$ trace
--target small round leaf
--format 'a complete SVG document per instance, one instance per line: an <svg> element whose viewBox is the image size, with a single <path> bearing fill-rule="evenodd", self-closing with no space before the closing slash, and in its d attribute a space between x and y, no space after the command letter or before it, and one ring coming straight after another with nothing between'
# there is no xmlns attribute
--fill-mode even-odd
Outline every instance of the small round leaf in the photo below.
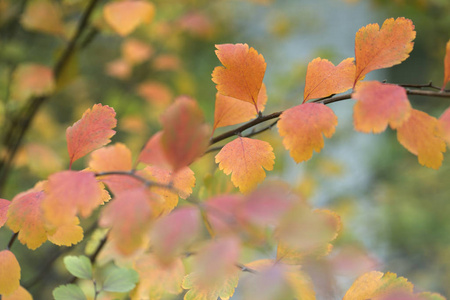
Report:
<svg viewBox="0 0 450 300"><path fill-rule="evenodd" d="M92 279L92 266L90 260L85 256L66 256L64 259L64 263L67 269L73 276L84 279Z"/></svg>

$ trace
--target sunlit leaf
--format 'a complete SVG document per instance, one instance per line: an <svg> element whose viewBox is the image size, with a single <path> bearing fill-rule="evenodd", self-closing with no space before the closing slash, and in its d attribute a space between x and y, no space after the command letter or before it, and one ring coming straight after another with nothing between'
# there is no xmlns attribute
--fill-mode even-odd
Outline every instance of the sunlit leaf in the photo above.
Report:
<svg viewBox="0 0 450 300"><path fill-rule="evenodd" d="M387 296L391 293L396 293L401 292L412 293L413 289L413 285L404 278L400 277L393 273L385 273L374 271L363 274L357 278L344 296L343 300L352 300L369 299L380 298L384 296Z"/></svg>
<svg viewBox="0 0 450 300"><path fill-rule="evenodd" d="M95 104L92 109L86 110L81 119L66 130L66 136L69 156L70 158L70 164L92 151L110 142L110 138L116 133L113 129L116 125L115 112L113 108L99 104Z"/></svg>
<svg viewBox="0 0 450 300"><path fill-rule="evenodd" d="M158 183L163 184L169 185L170 184L182 199L186 199L192 192L192 189L195 185L196 179L193 171L188 167L183 168L175 173L165 168L160 167L156 166L150 166L145 168L145 171L149 173Z"/></svg>
<svg viewBox="0 0 450 300"><path fill-rule="evenodd" d="M409 151L415 155L417 155L419 163L430 168L437 169L441 166L443 158L443 154L446 150L446 146L441 134L441 130L438 121L433 117L421 111L413 109L408 120L401 125L397 130L397 137L399 142Z"/></svg>
<svg viewBox="0 0 450 300"><path fill-rule="evenodd" d="M446 45L446 52L444 60L444 79L442 89L442 91L450 80L450 40L449 40Z"/></svg>
<svg viewBox="0 0 450 300"><path fill-rule="evenodd" d="M396 19L391 18L386 20L380 29L378 24L370 24L362 28L356 33L355 42L355 50L356 70L354 82L355 83L364 78L366 74L376 69L387 68L400 63L408 57L413 48L413 41L416 35L412 21L405 18L401 17Z"/></svg>
<svg viewBox="0 0 450 300"><path fill-rule="evenodd" d="M11 88L12 90L12 98L18 101L24 101L33 96L43 96L51 94L55 88L55 84L53 72L49 67L43 65L35 64L20 64L16 69L13 74L13 80Z"/></svg>
<svg viewBox="0 0 450 300"><path fill-rule="evenodd" d="M314 103L307 103L290 108L283 112L278 123L279 132L283 139L283 144L286 149L290 151L290 155L297 163L308 160L312 157L313 151L320 152L324 145L324 141L323 136L329 138L334 134L337 123L337 117L330 108L322 104Z"/></svg>
<svg viewBox="0 0 450 300"><path fill-rule="evenodd" d="M64 257L64 263L66 268L73 276L84 279L92 279L92 265L88 257L87 257L83 255L79 256L68 256Z"/></svg>
<svg viewBox="0 0 450 300"><path fill-rule="evenodd" d="M47 240L47 234L45 226L45 220L41 208L42 201L45 195L43 191L37 191L33 189L22 193L21 193L14 197L9 207L7 224L10 229L15 232L19 232L18 238L21 243L25 244L29 248L33 250L37 248Z"/></svg>
<svg viewBox="0 0 450 300"><path fill-rule="evenodd" d="M115 195L115 197L102 211L99 222L100 226L105 227L110 227L109 236L117 249L122 253L126 255L132 254L136 250L141 247L146 239L146 234L152 221L151 217L152 215L150 204L149 195L144 188L136 188L138 189L125 190Z"/></svg>
<svg viewBox="0 0 450 300"><path fill-rule="evenodd" d="M232 174L231 177L233 184L239 188L241 192L246 193L252 190L259 183L264 180L266 175L264 169L272 171L275 157L273 149L269 143L259 140L242 137L239 137L231 142L227 143L215 157L215 161L219 164L219 168L227 175Z"/></svg>
<svg viewBox="0 0 450 300"><path fill-rule="evenodd" d="M139 280L139 274L135 270L131 269L120 268L116 268L111 271L107 275L103 284L103 290L111 292L127 292L133 289L136 285Z"/></svg>
<svg viewBox="0 0 450 300"><path fill-rule="evenodd" d="M377 81L370 81L368 82L362 82L357 86L355 91L351 97L357 101L354 107L354 126L357 131L369 133L379 133L385 130L389 124L391 128L395 129L402 125L409 117L411 113L411 106L407 97L406 90L401 86L390 84L384 84Z"/></svg>
<svg viewBox="0 0 450 300"><path fill-rule="evenodd" d="M21 277L20 270L21 272L20 266L15 256L11 251L7 250L2 250L0 253L0 295L7 295L11 294L19 288L19 282Z"/></svg>
<svg viewBox="0 0 450 300"><path fill-rule="evenodd" d="M69 300L67 299L74 300L85 300L87 299L81 288L74 284L66 284L68 285L63 285L58 287L53 290L53 297L57 300Z"/></svg>
<svg viewBox="0 0 450 300"><path fill-rule="evenodd" d="M184 167L187 166L204 153L209 144L210 130L209 126L204 121L203 114L198 106L196 101L188 97L179 97L167 110L161 117L161 121L163 128L163 132L161 138L161 142L167 159L175 172Z"/></svg>
<svg viewBox="0 0 450 300"><path fill-rule="evenodd" d="M55 228L49 228L48 236L48 240L54 244L60 246L66 246L68 247L78 243L84 238L83 232L83 228L79 224L79 219L76 217L74 217L72 222L67 224L61 225Z"/></svg>
<svg viewBox="0 0 450 300"><path fill-rule="evenodd" d="M258 54L256 50L246 44L224 44L220 45L216 45L216 54L223 66L215 68L212 74L212 81L217 84L216 88L222 95L235 98L253 104L257 111L259 110L257 104L260 91L266 68L266 64L262 55Z"/></svg>
<svg viewBox="0 0 450 300"><path fill-rule="evenodd" d="M64 31L62 19L62 14L60 5L58 3L51 1L44 0L42 1L32 1L27 4L26 9L21 18L21 22L25 29L33 31L37 31L57 35L62 35Z"/></svg>
<svg viewBox="0 0 450 300"><path fill-rule="evenodd" d="M117 33L123 36L127 35L135 30L140 25L145 23L146 24L150 23L153 19L155 12L155 6L150 2L139 0L135 1L129 0L124 1L110 2L104 6L103 14L106 21Z"/></svg>
<svg viewBox="0 0 450 300"><path fill-rule="evenodd" d="M172 295L176 295L182 292L181 286L185 273L185 269L180 258L174 260L168 264L162 264L153 254L145 254L136 262L135 269L139 274L140 280L136 289L133 293L132 300L138 300L147 298L150 299L165 299L170 297L165 297L167 294Z"/></svg>
<svg viewBox="0 0 450 300"><path fill-rule="evenodd" d="M329 61L325 59L317 58L308 64L305 83L304 95L303 102L316 98L320 98L343 92L344 92L352 87L354 78L355 70L354 58L348 58L342 61L339 65L335 66Z"/></svg>
<svg viewBox="0 0 450 300"><path fill-rule="evenodd" d="M247 102L241 101L235 98L225 96L219 93L216 93L216 97L214 117L214 124L213 129L221 127L233 125L251 120L257 116L257 112L255 110L254 105ZM263 112L267 101L266 87L263 82L260 92L258 96L257 105L260 112Z"/></svg>

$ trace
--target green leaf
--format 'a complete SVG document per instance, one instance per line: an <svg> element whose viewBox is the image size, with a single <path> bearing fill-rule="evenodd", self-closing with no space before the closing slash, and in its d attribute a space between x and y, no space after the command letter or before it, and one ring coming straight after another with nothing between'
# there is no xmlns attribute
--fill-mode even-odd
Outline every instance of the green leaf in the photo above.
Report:
<svg viewBox="0 0 450 300"><path fill-rule="evenodd" d="M90 260L85 256L66 256L64 259L64 263L67 269L70 273L76 277L86 279L92 279L92 266Z"/></svg>
<svg viewBox="0 0 450 300"><path fill-rule="evenodd" d="M77 285L73 284L68 284L66 285L60 286L54 289L53 292L53 296L55 300L87 300L87 299L83 292Z"/></svg>
<svg viewBox="0 0 450 300"><path fill-rule="evenodd" d="M116 268L108 274L103 284L103 289L101 289L105 291L116 292L127 292L133 289L139 280L139 275L135 270L129 269L120 268Z"/></svg>

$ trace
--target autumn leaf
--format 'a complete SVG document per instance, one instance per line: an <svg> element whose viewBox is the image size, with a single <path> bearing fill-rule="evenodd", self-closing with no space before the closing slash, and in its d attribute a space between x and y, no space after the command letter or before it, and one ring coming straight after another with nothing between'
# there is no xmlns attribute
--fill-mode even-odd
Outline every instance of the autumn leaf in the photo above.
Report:
<svg viewBox="0 0 450 300"><path fill-rule="evenodd" d="M412 109L410 118L397 129L397 139L406 149L415 155L417 155L419 163L430 168L437 169L441 166L443 158L443 154L446 150L446 146L441 134L441 129L437 120L433 117L421 111Z"/></svg>
<svg viewBox="0 0 450 300"><path fill-rule="evenodd" d="M259 140L242 137L239 137L231 142L227 143L215 157L215 161L219 164L219 168L225 172L228 176L231 172L231 180L235 186L239 188L241 192L246 193L250 191L259 183L264 180L266 175L264 169L271 171L273 168L275 156L273 153L273 149L269 143Z"/></svg>
<svg viewBox="0 0 450 300"><path fill-rule="evenodd" d="M125 190L116 194L115 197L102 211L99 222L100 226L111 228L109 236L117 249L124 255L130 255L142 246L147 239L146 235L152 221L152 215L150 199L153 196L147 192L145 188L137 188Z"/></svg>
<svg viewBox="0 0 450 300"><path fill-rule="evenodd" d="M325 97L330 95L344 92L352 87L354 78L355 70L354 58L348 58L342 61L339 65L335 66L329 61L325 59L317 58L308 64L305 83L303 103L311 99Z"/></svg>
<svg viewBox="0 0 450 300"><path fill-rule="evenodd" d="M322 104L314 103L307 103L290 108L283 112L278 123L279 132L283 139L283 144L286 149L290 151L290 155L297 163L308 160L312 157L313 151L320 152L324 145L324 141L323 136L329 138L334 134L337 123L337 117L330 108Z"/></svg>
<svg viewBox="0 0 450 300"><path fill-rule="evenodd" d="M449 146L450 144L450 108L449 108L444 111L444 112L440 117L438 121L440 126L442 137L447 143Z"/></svg>
<svg viewBox="0 0 450 300"><path fill-rule="evenodd" d="M47 232L45 226L46 222L41 207L42 200L45 196L44 192L32 189L21 193L14 197L10 205L8 212L8 217L7 226L14 232L19 233L18 238L21 243L26 245L30 249L34 250L47 240Z"/></svg>
<svg viewBox="0 0 450 300"><path fill-rule="evenodd" d="M78 213L85 218L89 216L95 208L102 204L105 200L105 195L93 172L62 171L54 174L49 177L46 189L46 195L42 202L42 206L46 219L52 224L57 227L63 225L71 225L73 219Z"/></svg>
<svg viewBox="0 0 450 300"><path fill-rule="evenodd" d="M53 71L48 67L43 65L35 64L22 64L17 67L13 74L13 80L11 88L12 92L12 98L18 101L24 101L33 96L43 96L51 94L55 88L55 83Z"/></svg>
<svg viewBox="0 0 450 300"><path fill-rule="evenodd" d="M185 167L174 173L168 169L156 166L150 166L145 168L145 171L153 177L155 181L161 184L169 185L170 184L182 199L186 199L191 193L196 181L194 173L189 167Z"/></svg>
<svg viewBox="0 0 450 300"><path fill-rule="evenodd" d="M83 228L79 224L79 220L77 217L73 217L71 222L67 222L67 224L62 225L52 229L48 231L47 235L49 241L56 245L61 246L66 246L68 247L76 244L82 240L84 236L83 233Z"/></svg>
<svg viewBox="0 0 450 300"><path fill-rule="evenodd" d="M139 275L140 280L138 285L134 291L131 298L132 300L151 299L166 299L168 295L176 295L182 292L181 286L185 273L185 269L182 261L179 257L169 264L162 264L154 254L144 254L135 262L135 268Z"/></svg>
<svg viewBox="0 0 450 300"><path fill-rule="evenodd" d="M179 97L167 110L161 117L161 121L163 128L163 132L161 138L162 147L168 162L171 164L174 172L191 164L196 159L204 153L209 145L210 129L208 125L204 123L203 114L198 106L196 101L188 97Z"/></svg>
<svg viewBox="0 0 450 300"><path fill-rule="evenodd" d="M223 66L215 68L212 74L212 80L216 85L218 92L225 96L231 97L254 104L257 113L259 109L257 102L266 68L266 64L262 55L258 54L256 50L246 44L223 44L221 45L216 45L216 54Z"/></svg>
<svg viewBox="0 0 450 300"><path fill-rule="evenodd" d="M152 136L147 142L143 149L141 151L137 160L149 165L158 166L164 168L170 168L170 164L166 156L165 151L162 145L162 140L161 140L163 133L161 130Z"/></svg>
<svg viewBox="0 0 450 300"><path fill-rule="evenodd" d="M376 271L372 271L362 275L356 279L350 288L346 293L343 300L350 300L371 299L385 297L392 293L404 292L409 293L413 293L413 285L406 279L402 277L397 277L397 275L393 273L384 273Z"/></svg>
<svg viewBox="0 0 450 300"><path fill-rule="evenodd" d="M356 71L354 81L354 85L359 81L363 79L366 74L377 69L387 68L400 63L408 57L413 48L413 41L416 35L412 21L405 18L401 17L396 19L391 18L386 20L380 29L378 24L370 24L362 28L356 33L355 42L355 49Z"/></svg>
<svg viewBox="0 0 450 300"><path fill-rule="evenodd" d="M235 98L225 96L219 93L216 93L216 97L214 117L214 121L213 132L216 128L233 125L251 120L257 116L257 112L255 110L253 105L247 102L241 101ZM260 112L263 112L267 101L267 97L266 90L264 83L263 83L260 90L257 101L257 105Z"/></svg>
<svg viewBox="0 0 450 300"><path fill-rule="evenodd" d="M444 80L443 85L441 90L442 92L445 88L445 87L450 80L450 40L449 40L446 45L446 53L444 61Z"/></svg>
<svg viewBox="0 0 450 300"><path fill-rule="evenodd" d="M406 90L401 86L390 84L386 84L376 81L369 81L367 82L362 82L356 87L355 91L352 95L352 98L357 101L354 107L354 125L356 130L367 133L379 133L385 130L388 125L388 123L393 130L402 125L409 118L412 109L406 94Z"/></svg>
<svg viewBox="0 0 450 300"><path fill-rule="evenodd" d="M29 292L24 288L21 286L19 286L13 293L6 296L7 295L3 295L2 298L2 300L33 300L33 298Z"/></svg>
<svg viewBox="0 0 450 300"><path fill-rule="evenodd" d="M211 241L200 249L195 258L196 271L186 276L183 281L182 287L189 290L186 294L185 299L219 299L229 299L233 294L238 282L240 270L236 266L240 251L240 242L235 238L231 237L229 238L224 238Z"/></svg>
<svg viewBox="0 0 450 300"><path fill-rule="evenodd" d="M19 287L20 283L19 282L21 277L20 270L20 266L15 256L11 251L7 250L2 250L4 251L0 251L0 294L7 296L11 294L16 291Z"/></svg>
<svg viewBox="0 0 450 300"><path fill-rule="evenodd" d="M121 48L122 56L130 65L134 65L142 63L150 58L154 51L150 45L142 41L133 38L129 38L123 43Z"/></svg>
<svg viewBox="0 0 450 300"><path fill-rule="evenodd" d="M106 21L112 28L115 31L122 36L128 35L136 29L139 25L144 23L147 24L152 21L155 13L155 6L150 2L139 0L135 1L131 0L112 2L105 5L103 10L103 14Z"/></svg>
<svg viewBox="0 0 450 300"><path fill-rule="evenodd" d="M115 112L113 108L99 104L95 104L92 109L87 109L80 120L75 123L66 130L66 136L69 156L70 158L70 166L75 161L90 152L110 142L110 138L116 133L113 129L116 125Z"/></svg>
<svg viewBox="0 0 450 300"><path fill-rule="evenodd" d="M201 219L198 209L194 207L184 207L173 211L169 214L157 220L152 228L150 233L153 251L154 253L162 263L172 263L177 256L182 254L191 243L197 238L200 233L201 225L200 221Z"/></svg>
<svg viewBox="0 0 450 300"><path fill-rule="evenodd" d="M28 3L26 9L21 18L21 23L25 29L33 31L37 31L45 33L57 35L61 35L64 33L64 29L62 19L62 13L60 5L52 1L33 1Z"/></svg>
<svg viewBox="0 0 450 300"><path fill-rule="evenodd" d="M4 225L7 220L7 214L9 206L11 203L12 202L5 199L1 199L0 197L0 228Z"/></svg>

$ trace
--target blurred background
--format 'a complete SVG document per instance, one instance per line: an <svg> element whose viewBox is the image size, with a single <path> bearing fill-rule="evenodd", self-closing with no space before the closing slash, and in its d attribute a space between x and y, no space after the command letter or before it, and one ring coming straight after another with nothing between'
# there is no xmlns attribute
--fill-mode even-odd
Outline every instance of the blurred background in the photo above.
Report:
<svg viewBox="0 0 450 300"><path fill-rule="evenodd" d="M187 94L197 99L204 112L206 120L212 124L214 115L215 86L211 79L211 71L220 64L214 52L216 43L247 43L263 55L267 63L265 81L269 100L265 113L279 111L301 103L307 64L316 57L326 58L336 65L345 58L354 56L354 37L358 29L370 23L382 23L386 18L406 17L413 21L418 32L410 59L392 68L372 72L366 79L385 80L391 83L425 84L431 81L438 86L442 85L445 44L450 39L450 2L446 0L261 0L245 1L223 0L154 0L155 15L151 23L143 25L125 38L112 31L102 17L102 7L109 1L99 1L81 47L76 50L57 82L57 89L39 111L14 162L14 167L0 197L10 199L52 173L69 167L65 139L65 129L79 119L86 109L99 102L115 108L119 122L114 142L125 142L136 156L147 139L159 129L158 117L177 95ZM352 126L352 99L330 105L340 119L336 134L326 142L324 150L305 163L295 164L283 147L276 128L260 137L273 145L277 157L274 171L268 173L268 178L280 178L287 181L316 207L326 207L336 211L342 218L344 229L331 256L343 261L342 274L336 274L337 286L334 297L339 300L359 273L372 269L394 272L409 279L418 291L425 290L450 295L450 161L447 156L438 172L419 165L418 160L397 142L396 133L390 129L378 135L357 133ZM30 3L39 1L15 0L0 0L0 128L8 128L10 119L25 102L20 85L15 84L16 72L22 63L35 63L51 67L71 36L88 1L80 0L43 1L52 5L63 23L52 23L47 29L37 28L33 23L37 13L30 10ZM55 246L47 243L32 254L17 242L14 246L21 260L23 284L36 294L41 287L34 285L32 274L44 270L35 255L44 261L59 253ZM438 118L449 105L448 99L410 97L413 106ZM214 172L213 155L206 155L197 167L199 176ZM2 249L8 242L12 232L2 227L0 234ZM344 265L347 257L357 258L355 266ZM47 280L65 282L55 272ZM73 168L82 169L86 164L80 160ZM197 191L201 188L202 178L197 176Z"/></svg>

